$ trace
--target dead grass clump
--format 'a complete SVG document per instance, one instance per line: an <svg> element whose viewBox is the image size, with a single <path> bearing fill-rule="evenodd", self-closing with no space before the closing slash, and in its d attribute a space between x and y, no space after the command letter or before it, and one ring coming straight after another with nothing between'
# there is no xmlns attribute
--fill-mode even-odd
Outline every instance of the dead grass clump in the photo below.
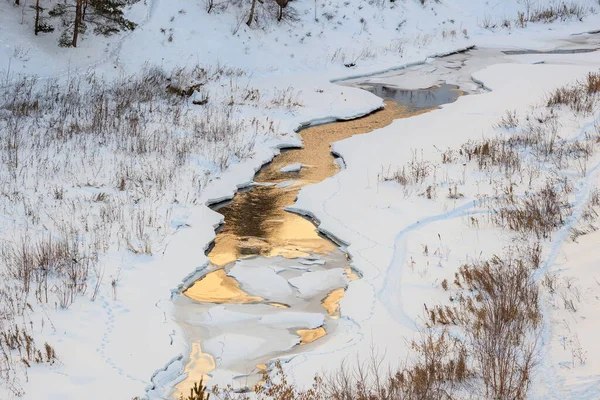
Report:
<svg viewBox="0 0 600 400"><path fill-rule="evenodd" d="M562 159L562 154L560 146L563 142L559 142L558 134L560 126L557 116L551 109L549 113L542 113L535 115L528 115L525 119L525 123L519 134L510 137L508 140L512 145L520 146L524 149L528 149L540 160L545 161L552 157L555 161Z"/></svg>
<svg viewBox="0 0 600 400"><path fill-rule="evenodd" d="M454 307L450 306L445 306L437 305L432 308L427 310L428 314L427 316L428 322L431 326L440 325L458 325L462 322L461 316Z"/></svg>
<svg viewBox="0 0 600 400"><path fill-rule="evenodd" d="M323 400L332 399L325 396L323 381L320 377L315 376L313 384L309 389L301 389L289 381L288 377L283 368L281 361L277 360L272 366L272 371L264 371L262 374L262 381L252 389L241 393L235 390L229 385L223 389L215 386L211 389L211 393L214 398L221 400L268 400L272 399L285 400ZM209 396L205 388L199 392L205 397L196 396L194 392L197 389L192 389L192 395L181 400L208 400ZM252 391L252 396L247 393ZM200 382L200 388L203 383Z"/></svg>
<svg viewBox="0 0 600 400"><path fill-rule="evenodd" d="M536 22L549 23L557 21L567 21L572 19L583 20L584 17L594 10L590 9L587 9L582 5L574 1L569 2L563 1L556 1L549 4L540 4L535 7L530 7L527 13L528 17L526 21L535 23Z"/></svg>
<svg viewBox="0 0 600 400"><path fill-rule="evenodd" d="M457 160L457 153L455 150L448 148L447 150L442 153L442 163L444 164L448 164L455 163Z"/></svg>
<svg viewBox="0 0 600 400"><path fill-rule="evenodd" d="M501 128L503 128L509 130L517 128L519 125L519 119L517 115L517 111L516 110L510 111L511 110L506 110L505 114L496 125L496 127Z"/></svg>
<svg viewBox="0 0 600 400"><path fill-rule="evenodd" d="M495 256L491 260L462 266L456 276L456 285L466 290L465 295L459 297L458 311L464 316L468 347L474 363L474 370L478 371L486 387L486 397L505 399L525 399L530 382L532 370L536 363L537 331L541 321L541 315L538 304L539 290L532 276L532 270L522 259L505 259Z"/></svg>
<svg viewBox="0 0 600 400"><path fill-rule="evenodd" d="M468 162L475 161L480 171L490 171L496 167L507 175L510 175L521 170L521 158L519 153L516 148L506 141L500 138L491 138L489 139L483 139L479 141L470 141L462 145L460 152Z"/></svg>
<svg viewBox="0 0 600 400"><path fill-rule="evenodd" d="M8 260L7 269L9 276L21 284L24 293L29 293L33 288L37 301L49 303L49 292L56 294L61 308L68 308L73 302L78 294L84 294L87 288L87 283L90 267L94 266L97 260L97 254L88 254L78 241L76 232L69 240L62 239L54 240L50 235L37 240L25 237L19 243L15 243L9 250L7 256Z"/></svg>
<svg viewBox="0 0 600 400"><path fill-rule="evenodd" d="M33 335L33 326L29 315L32 310L31 306L27 301L27 296L19 285L14 285L9 278L3 274L0 289L0 384L15 396L19 397L25 394L21 384L23 378L27 378L27 369L34 364L48 363L53 364L58 361L54 348L46 342L42 349L35 342Z"/></svg>
<svg viewBox="0 0 600 400"><path fill-rule="evenodd" d="M287 88L280 90L275 90L271 100L271 104L276 107L280 108L284 108L290 110L303 106L302 102L299 100L300 92L298 92L291 86Z"/></svg>
<svg viewBox="0 0 600 400"><path fill-rule="evenodd" d="M448 188L448 193L447 197L450 199L458 199L464 197L464 194L459 192L458 193L458 188L455 184L453 188L451 187Z"/></svg>
<svg viewBox="0 0 600 400"><path fill-rule="evenodd" d="M462 384L472 375L467 366L467 354L460 342L451 337L445 329L440 332L430 329L420 331L418 339L411 341L411 348L413 352L407 365L399 368L390 368L387 372L382 368L383 358L372 349L370 357L363 361L357 360L353 368L344 363L339 369L323 379L321 387L324 398L338 400L361 400L365 399L382 400L392 400L451 399L453 390Z"/></svg>
<svg viewBox="0 0 600 400"><path fill-rule="evenodd" d="M582 82L578 82L574 85L566 86L557 89L549 95L546 106L551 107L563 105L569 107L573 112L587 115L593 112L596 103L598 99L597 95L600 90L600 73L596 72L590 72Z"/></svg>
<svg viewBox="0 0 600 400"><path fill-rule="evenodd" d="M594 94L600 92L600 73L596 73L590 72L583 83L583 86L588 94Z"/></svg>
<svg viewBox="0 0 600 400"><path fill-rule="evenodd" d="M269 400L273 399L282 400L428 400L453 399L452 392L473 376L468 367L467 352L460 342L451 337L447 330L438 331L431 329L420 331L418 338L410 342L412 351L409 363L397 368L384 369L384 356L376 352L372 346L370 355L363 360L358 359L351 365L344 361L339 369L326 376L315 376L313 384L309 389L300 389L290 382L280 361L275 362L271 372L265 371L262 375L262 382L254 388L252 396L242 393L237 393L230 387L222 389L213 386L212 394L216 399L225 400ZM192 394L182 399L188 400L207 399L207 397L197 397L193 388Z"/></svg>
<svg viewBox="0 0 600 400"><path fill-rule="evenodd" d="M263 373L263 384L256 387L252 398L294 400L434 400L459 398L466 388L472 391L476 382L483 382L481 397L500 399L525 399L531 381L532 371L537 361L537 333L542 319L538 304L539 292L531 272L539 263L539 244L534 244L532 256L525 259L493 256L490 260L463 265L455 276L455 288L454 305L427 310L430 316L429 326L419 332L419 337L411 342L411 353L407 361L399 367L385 368L382 358L372 347L370 357L357 360L353 367L343 362L338 370L326 376L315 378L313 386L306 390L300 390L289 382L280 362L276 363L272 373ZM244 394L236 394L229 388L223 391L213 387L216 398L246 400L251 397ZM454 325L464 333L457 338L452 336L446 328L436 329L435 325ZM508 254L519 254L511 250Z"/></svg>
<svg viewBox="0 0 600 400"><path fill-rule="evenodd" d="M570 215L571 207L568 201L565 191L559 190L549 180L544 187L538 192L518 198L514 196L506 196L492 200L490 216L491 221L496 225L514 231L524 233L531 233L535 234L537 238L548 238L552 232L563 225L567 216Z"/></svg>
<svg viewBox="0 0 600 400"><path fill-rule="evenodd" d="M562 87L555 90L548 98L547 105L551 107L562 105L568 106L572 110L577 113L588 114L592 112L595 100L592 96L581 90L581 87L575 86L570 87Z"/></svg>
<svg viewBox="0 0 600 400"><path fill-rule="evenodd" d="M570 239L575 243L579 237L598 231L598 227L596 221L600 213L600 190L594 190L582 212L581 217L576 226L573 226L570 230Z"/></svg>
<svg viewBox="0 0 600 400"><path fill-rule="evenodd" d="M412 159L401 168L392 172L389 171L380 178L384 181L395 181L403 186L422 184L435 170L435 165L429 161L423 159L423 155L418 156L417 152L413 152Z"/></svg>
<svg viewBox="0 0 600 400"><path fill-rule="evenodd" d="M91 300L96 299L103 285L104 270L98 264L98 257L110 248L138 254L152 254L164 249L166 236L176 229L172 223L171 211L175 208L197 204L204 188L215 173L252 155L257 136L274 133L278 126L268 119L243 120L237 104L243 90L234 82L244 72L222 66L207 68L198 67L167 72L159 68L147 66L137 74L108 81L92 73L42 81L30 76L9 75L0 90L0 131L5 134L0 144L0 211L5 218L14 222L12 231L0 238L0 333L14 327L17 321L28 321L25 317L26 298L56 308L69 308L77 298L87 295L90 268L97 278L92 281ZM32 360L20 356L12 344L0 358L0 379L16 393L22 394L18 381L27 377L21 359L31 364ZM296 94L289 90L280 93L279 103L270 107L287 107L298 102ZM210 91L212 102L199 106L192 103ZM52 355L49 348L40 351ZM229 97L237 99L229 105Z"/></svg>

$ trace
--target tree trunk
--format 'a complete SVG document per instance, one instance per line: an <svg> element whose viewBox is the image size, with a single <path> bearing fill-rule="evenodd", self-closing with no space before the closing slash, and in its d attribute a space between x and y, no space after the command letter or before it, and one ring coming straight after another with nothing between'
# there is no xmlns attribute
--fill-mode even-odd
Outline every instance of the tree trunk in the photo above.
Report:
<svg viewBox="0 0 600 400"><path fill-rule="evenodd" d="M34 32L37 37L39 30L39 22L40 6L39 4L40 0L36 0L36 8L35 25Z"/></svg>
<svg viewBox="0 0 600 400"><path fill-rule="evenodd" d="M251 24L254 18L255 9L256 5L256 0L252 0L252 3L249 17L246 23L249 26L251 26Z"/></svg>
<svg viewBox="0 0 600 400"><path fill-rule="evenodd" d="M76 0L76 8L75 17L74 28L72 46L77 48L77 44L79 29L80 24L82 15L82 4L83 0Z"/></svg>
<svg viewBox="0 0 600 400"><path fill-rule="evenodd" d="M281 21L283 17L283 10L287 5L289 1L290 0L275 0L279 7L278 17L278 21Z"/></svg>
<svg viewBox="0 0 600 400"><path fill-rule="evenodd" d="M88 4L88 0L83 0L83 6L81 20L84 21L85 21L85 18Z"/></svg>

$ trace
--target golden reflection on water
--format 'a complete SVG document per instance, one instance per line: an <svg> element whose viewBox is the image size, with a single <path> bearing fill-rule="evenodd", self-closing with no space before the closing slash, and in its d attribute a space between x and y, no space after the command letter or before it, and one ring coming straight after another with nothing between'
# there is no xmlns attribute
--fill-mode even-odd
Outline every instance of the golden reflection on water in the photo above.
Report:
<svg viewBox="0 0 600 400"><path fill-rule="evenodd" d="M216 364L214 358L210 354L202 352L201 343L192 343L192 350L189 361L185 368L184 373L187 374L187 378L176 386L174 394L175 398L179 399L182 396L186 396L189 392L195 382L200 382L201 379L205 383L209 378L208 374L216 368Z"/></svg>
<svg viewBox="0 0 600 400"><path fill-rule="evenodd" d="M311 343L317 340L326 335L326 331L323 327L319 327L314 329L303 329L295 331L297 332L301 339L300 345L303 345Z"/></svg>
<svg viewBox="0 0 600 400"><path fill-rule="evenodd" d="M350 267L346 266L344 269L346 277L351 281L354 281L359 279L360 278L358 274Z"/></svg>
<svg viewBox="0 0 600 400"><path fill-rule="evenodd" d="M225 224L215 239L215 244L208 257L214 266L224 266L240 258L252 256L274 257L280 255L288 258L305 257L312 254L324 254L334 250L335 244L319 235L313 223L300 216L284 211L284 207L294 204L299 189L303 186L319 182L337 173L339 168L335 163L330 151L330 143L358 134L366 133L388 125L395 119L423 113L429 110L415 111L394 102L386 102L386 108L362 118L311 127L300 131L304 148L284 151L269 164L262 168L255 178L256 182L277 184L285 181L296 180L297 184L285 189L269 186L257 186L247 191L238 193L230 203L217 211L224 215ZM298 172L280 172L281 168L294 163L301 163L307 166Z"/></svg>
<svg viewBox="0 0 600 400"><path fill-rule="evenodd" d="M260 372L266 372L267 370L267 365L265 364L257 364L256 367Z"/></svg>
<svg viewBox="0 0 600 400"><path fill-rule="evenodd" d="M345 293L345 288L339 288L331 291L322 301L322 305L327 311L330 317L335 319L339 318L340 314L340 308L339 303L343 297Z"/></svg>
<svg viewBox="0 0 600 400"><path fill-rule="evenodd" d="M257 186L246 192L238 193L231 203L217 211L225 216L225 224L222 230L217 234L214 247L209 254L209 259L214 266L224 266L241 258L252 256L274 257L281 256L288 258L306 257L313 253L324 254L333 250L335 246L331 241L324 239L318 235L314 225L306 219L294 214L284 211L284 207L293 204L297 194L297 190L284 190L273 187L263 186Z"/></svg>
<svg viewBox="0 0 600 400"><path fill-rule="evenodd" d="M267 304L276 308L286 309L291 307L290 306L286 304L274 302L269 302L271 303L267 303Z"/></svg>
<svg viewBox="0 0 600 400"><path fill-rule="evenodd" d="M300 216L284 211L285 206L293 205L299 190L303 186L319 182L337 173L339 169L330 151L330 144L357 134L362 134L387 126L395 119L409 117L428 112L440 103L432 104L431 108L417 110L391 101L386 101L384 109L363 118L306 128L300 132L304 147L283 152L255 176L255 182L273 184L264 186L257 186L237 194L232 201L217 210L224 216L225 224L217 234L214 245L208 256L213 266L223 267L239 259L255 256L270 257L281 256L289 258L305 257L315 254L327 254L336 248L333 242L321 236L312 222ZM196 301L214 303L255 303L264 302L262 298L245 293L235 279L227 276L223 268L207 274L183 293ZM203 352L198 341L193 346L190 362L186 366L185 371L190 376L177 386L177 398L191 387L192 383L198 381L215 368L214 358ZM332 290L321 302L331 318L338 318L340 314L339 302L344 296L345 288ZM300 345L311 343L325 336L328 332L322 327L314 329L301 329L296 331L301 339ZM306 165L300 171L283 173L280 169L295 162ZM344 270L349 281L360 278L349 266ZM284 188L277 188L277 184L294 179L295 184ZM286 304L266 303L274 307L287 308ZM266 365L260 364L255 367L260 371L266 371Z"/></svg>
<svg viewBox="0 0 600 400"><path fill-rule="evenodd" d="M220 269L207 274L202 278L196 282L183 293L193 299L201 302L239 304L258 303L263 301L262 297L250 296L241 289L239 284L234 278L227 276L223 269Z"/></svg>

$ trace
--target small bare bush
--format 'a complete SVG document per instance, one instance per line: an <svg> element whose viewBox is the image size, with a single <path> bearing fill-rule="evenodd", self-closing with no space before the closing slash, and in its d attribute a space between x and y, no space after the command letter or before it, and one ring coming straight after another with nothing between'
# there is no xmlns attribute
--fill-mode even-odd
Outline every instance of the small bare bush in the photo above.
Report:
<svg viewBox="0 0 600 400"><path fill-rule="evenodd" d="M90 297L96 299L103 281L104 270L98 266L98 258L110 249L131 251L136 254L153 254L164 249L167 236L174 231L171 212L173 208L197 204L203 190L213 175L235 163L252 156L257 135L272 134L278 128L273 122L255 119L251 122L242 118L238 105L244 92L235 81L243 78L243 71L218 65L211 67L193 67L169 72L148 65L135 75L108 80L91 73L41 81L31 76L10 76L0 89L0 132L4 133L0 145L0 214L14 221L12 236L0 236L0 334L14 332L17 320L29 324L26 314L37 306L32 301L68 309L78 297L87 295L90 268L95 274ZM16 394L23 394L19 382L27 376L22 365L37 361L19 355L19 348L10 343L0 353L0 378ZM299 102L294 91L281 91L272 107L294 108ZM46 360L57 356L48 348L40 349ZM20 335L20 342L27 344L27 339ZM247 103L261 100L248 99Z"/></svg>
<svg viewBox="0 0 600 400"><path fill-rule="evenodd" d="M389 171L381 177L385 181L395 181L403 186L422 184L425 180L435 169L435 165L429 161L424 159L422 153L420 156L414 151L410 162L407 162L403 167L393 172Z"/></svg>
<svg viewBox="0 0 600 400"><path fill-rule="evenodd" d="M519 198L513 196L509 196L498 198L492 201L490 216L492 223L502 227L513 231L533 234L538 238L548 238L554 230L558 229L563 225L566 218L570 213L571 207L564 191L560 190L550 182L546 182L546 185L539 191L529 195Z"/></svg>
<svg viewBox="0 0 600 400"><path fill-rule="evenodd" d="M539 293L530 268L527 263L519 259L504 259L496 256L488 261L462 266L456 276L456 285L466 290L466 294L460 296L457 313L461 314L474 364L473 368L480 373L486 388L486 397L502 399L525 399L529 387L533 368L536 364L537 344L537 331L541 322L541 315L538 304Z"/></svg>
<svg viewBox="0 0 600 400"><path fill-rule="evenodd" d="M537 22L550 23L558 20L561 21L565 21L573 19L581 20L591 12L582 5L574 1L569 2L563 1L557 1L549 4L544 4L542 3L537 6L530 9L528 15L529 15L528 22Z"/></svg>
<svg viewBox="0 0 600 400"><path fill-rule="evenodd" d="M588 115L593 112L596 103L598 99L598 93L600 90L600 73L596 72L592 72L587 75L584 81L572 85L559 88L550 94L547 103L548 107L564 105L568 107L574 112Z"/></svg>
<svg viewBox="0 0 600 400"><path fill-rule="evenodd" d="M495 167L502 171L507 175L510 175L521 170L521 158L517 149L506 141L500 138L491 138L478 141L470 141L466 143L461 147L460 154L464 156L467 161L475 161L480 171L490 171Z"/></svg>
<svg viewBox="0 0 600 400"><path fill-rule="evenodd" d="M519 125L519 121L516 110L510 111L511 110L506 110L505 114L496 125L496 127L507 129L509 130L517 128Z"/></svg>

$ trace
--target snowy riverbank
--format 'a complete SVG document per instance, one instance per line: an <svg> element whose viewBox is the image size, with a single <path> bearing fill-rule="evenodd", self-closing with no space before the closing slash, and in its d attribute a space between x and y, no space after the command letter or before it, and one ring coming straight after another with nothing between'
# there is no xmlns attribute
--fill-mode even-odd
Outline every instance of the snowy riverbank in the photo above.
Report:
<svg viewBox="0 0 600 400"><path fill-rule="evenodd" d="M298 144L297 127L364 115L382 106L382 100L367 92L333 83L346 78L371 75L409 65L426 64L405 77L394 78L394 84L403 87L426 87L441 80L467 85L472 76L492 91L467 97L428 114L396 122L385 129L334 144L333 150L344 158L346 169L326 181L303 189L295 206L314 215L321 223L320 228L346 241L355 268L363 273L363 279L351 283L341 305L343 322L356 327L356 334L328 341L324 346L293 358L285 367L299 384L309 383L315 372L337 367L343 358L368 351L371 342L386 350L389 362L403 358L406 349L403 337L411 338L425 302L444 301L447 296L438 289L442 279L452 279L455 269L465 260L493 254L510 239L496 228L465 229L467 215L478 195L493 195L493 185L468 167L464 173L440 167L437 178L444 183L438 202L419 197L416 189L407 195L398 185L378 182L383 170L396 168L411 160L414 151L424 159L440 160L440 152L488 135L507 108L524 114L532 104L539 104L550 90L571 82L600 67L598 54L504 56L493 50L471 58L459 72L441 68L444 61L427 58L475 45L482 48L528 48L541 49L595 47L596 40L569 34L593 30L599 21L597 14L569 24L532 24L524 29L483 29L480 22L488 15L499 20L521 9L516 0L494 7L460 1L422 6L408 2L393 10L372 5L360 9L357 2L324 5L323 13L332 12L337 29L306 16L312 12L310 3L297 5L304 25L271 25L254 31L243 26L234 37L230 31L237 18L228 12L208 16L199 4L153 2L133 6L141 26L131 34L102 43L91 38L76 50L57 49L48 37L37 43L10 15L21 12L6 4L0 7L0 71L17 76L24 73L48 77L84 74L90 69L108 78L136 73L146 62L167 69L199 63L206 65L220 64L246 71L245 77L216 79L208 89L220 100L232 86L255 90L269 99L292 87L302 105L291 109L262 101L242 103L237 117L276 125L275 133L260 131L252 157L230 165L223 173L198 155L198 171L210 170L212 179L194 204L167 204L175 233L167 237L160 251L148 256L113 247L99 259L105 274L96 302L82 295L65 311L52 304L34 306L35 341L54 345L60 362L54 365L34 365L21 382L27 398L70 399L130 398L147 394L154 399L168 394L172 381L183 369L190 350L181 328L172 321L171 293L207 264L206 251L222 218L205 205L232 197L238 188L251 183L254 173L283 147ZM553 325L548 325L544 338L544 360L536 381L536 398L594 398L598 395L593 364L582 370L561 368L568 355L560 353ZM4 241L23 233L16 212L0 231ZM582 129L583 120L568 117L560 134L568 138ZM561 268L552 262L562 243L548 243L548 268ZM447 186L458 185L465 197L446 200ZM595 360L591 337L579 333L590 360ZM596 185L593 169L579 181L586 188ZM167 41L160 28L173 29L174 41ZM593 315L591 307L582 326L588 331ZM421 246L440 251L428 259ZM118 280L116 296L110 279ZM592 272L582 274L579 279L587 279ZM155 374L168 366L168 373ZM343 64L356 63L350 70Z"/></svg>

